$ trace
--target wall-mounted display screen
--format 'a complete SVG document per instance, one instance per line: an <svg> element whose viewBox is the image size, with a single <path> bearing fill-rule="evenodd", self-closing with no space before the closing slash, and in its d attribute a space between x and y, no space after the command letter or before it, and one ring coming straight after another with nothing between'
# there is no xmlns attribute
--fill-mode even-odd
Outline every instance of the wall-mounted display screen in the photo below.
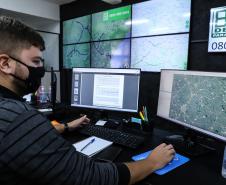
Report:
<svg viewBox="0 0 226 185"><path fill-rule="evenodd" d="M81 17L77 18L68 20L63 22L63 44L71 44L75 43L88 42L90 41L91 25L90 20L91 22L91 16L89 15Z"/></svg>
<svg viewBox="0 0 226 185"><path fill-rule="evenodd" d="M154 35L174 33L189 32L190 22L190 12L191 0L154 0L150 1L139 3L133 5L132 14L132 37L145 36L150 35Z"/></svg>
<svg viewBox="0 0 226 185"><path fill-rule="evenodd" d="M85 43L81 44L67 45L63 47L63 59L64 57L63 66L64 68L81 67L90 67L90 44L88 43Z"/></svg>
<svg viewBox="0 0 226 185"><path fill-rule="evenodd" d="M63 21L63 48L64 52L63 57L63 68L80 67L109 68L139 68L143 71L159 72L162 69L187 69L189 39L190 23L191 0L151 0L95 13L91 15L76 18L69 20ZM82 45L74 45L79 43Z"/></svg>
<svg viewBox="0 0 226 185"><path fill-rule="evenodd" d="M131 33L130 31L131 23L130 25L131 19L131 6L126 6L118 8L117 8L97 13L93 14L92 17L92 40L94 41L107 40L114 39L129 38Z"/></svg>
<svg viewBox="0 0 226 185"><path fill-rule="evenodd" d="M129 39L125 39L123 40L106 41L98 42L93 42L91 48L91 58L92 64L91 62L91 67L95 67L114 68L129 68L130 66L130 41Z"/></svg>
<svg viewBox="0 0 226 185"><path fill-rule="evenodd" d="M169 35L149 37L136 38L132 39L131 65L132 68L140 68L144 71L155 71L159 72L162 69L187 69L188 51L188 46L189 34L177 34L173 35Z"/></svg>

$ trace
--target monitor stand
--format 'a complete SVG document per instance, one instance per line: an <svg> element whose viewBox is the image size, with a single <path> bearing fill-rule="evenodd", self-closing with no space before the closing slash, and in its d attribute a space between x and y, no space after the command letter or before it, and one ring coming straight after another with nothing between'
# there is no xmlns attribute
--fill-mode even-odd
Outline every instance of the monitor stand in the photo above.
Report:
<svg viewBox="0 0 226 185"><path fill-rule="evenodd" d="M108 120L108 112L104 110L97 110L97 112L96 110L92 116L92 121L97 122L95 121L102 120Z"/></svg>
<svg viewBox="0 0 226 185"><path fill-rule="evenodd" d="M97 121L102 120L107 122L104 125L104 127L110 128L112 129L116 129L119 125L120 127L120 121L116 120L117 119L112 118L109 116L109 112L105 110L99 110L97 111L93 114L92 121L96 123Z"/></svg>
<svg viewBox="0 0 226 185"><path fill-rule="evenodd" d="M215 151L215 149L214 148L200 142L200 138L198 138L198 136L194 134L192 134L188 131L185 135L171 135L167 136L164 138L164 142L168 144L172 144L177 152L180 152L186 154L190 156L198 156L202 155Z"/></svg>

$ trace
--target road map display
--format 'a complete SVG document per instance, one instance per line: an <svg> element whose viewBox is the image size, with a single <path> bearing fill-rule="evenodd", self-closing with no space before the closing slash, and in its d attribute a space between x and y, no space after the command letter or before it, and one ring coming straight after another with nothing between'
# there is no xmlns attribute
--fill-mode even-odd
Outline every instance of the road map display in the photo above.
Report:
<svg viewBox="0 0 226 185"><path fill-rule="evenodd" d="M85 43L81 44L69 45L63 46L63 66L64 68L81 67L90 67L90 44L88 43Z"/></svg>
<svg viewBox="0 0 226 185"><path fill-rule="evenodd" d="M152 0L145 2L134 4L132 8L132 37L165 34L174 33L189 32L190 22L190 14L191 0Z"/></svg>
<svg viewBox="0 0 226 185"><path fill-rule="evenodd" d="M130 41L129 39L126 39L122 40L108 41L100 42L96 42L92 43L92 47L91 52L92 53L91 58L91 66L94 67L113 68L129 68L130 64Z"/></svg>
<svg viewBox="0 0 226 185"><path fill-rule="evenodd" d="M131 60L131 68L141 68L142 71L151 71L158 72L162 69L187 69L188 48L188 44L189 34L177 34L175 35L158 36L152 37L148 37L136 38L132 39Z"/></svg>
<svg viewBox="0 0 226 185"><path fill-rule="evenodd" d="M90 20L91 22L91 17L92 16L89 15L69 20L63 22L63 44L71 44L84 42L88 42L90 41L91 25Z"/></svg>
<svg viewBox="0 0 226 185"><path fill-rule="evenodd" d="M174 74L172 91L171 95L171 99L169 117L175 120L177 120L208 131L226 137L226 126L225 122L226 118L226 77L206 76L194 75Z"/></svg>

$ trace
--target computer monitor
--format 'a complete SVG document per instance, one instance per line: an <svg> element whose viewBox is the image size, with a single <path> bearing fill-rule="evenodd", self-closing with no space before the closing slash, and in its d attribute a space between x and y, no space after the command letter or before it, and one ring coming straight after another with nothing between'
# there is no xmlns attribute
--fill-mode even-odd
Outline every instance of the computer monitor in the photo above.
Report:
<svg viewBox="0 0 226 185"><path fill-rule="evenodd" d="M172 123L177 123L187 128L197 131L226 142L226 77L226 73L214 72L188 71L180 70L162 70L161 74L159 96L158 104L157 115L168 120L172 121Z"/></svg>
<svg viewBox="0 0 226 185"><path fill-rule="evenodd" d="M131 112L138 112L139 83L140 85L140 69L117 69L95 68L73 68L72 77L72 87L71 106L76 107L90 108L97 109L118 111Z"/></svg>

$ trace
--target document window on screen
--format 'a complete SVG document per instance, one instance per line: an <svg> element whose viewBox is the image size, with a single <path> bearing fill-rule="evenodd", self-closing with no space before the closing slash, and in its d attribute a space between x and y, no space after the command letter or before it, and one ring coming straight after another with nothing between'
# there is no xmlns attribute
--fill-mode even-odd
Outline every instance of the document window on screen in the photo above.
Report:
<svg viewBox="0 0 226 185"><path fill-rule="evenodd" d="M95 74L94 77L94 84L93 101L93 105L96 106L102 106L111 107L122 108L123 104L124 80L124 76L122 75L101 75Z"/></svg>
<svg viewBox="0 0 226 185"><path fill-rule="evenodd" d="M131 112L137 112L138 108L139 87L140 77L140 69L113 69L91 68L73 68L72 81L72 91L71 104L72 106L90 108L108 110L113 110Z"/></svg>

